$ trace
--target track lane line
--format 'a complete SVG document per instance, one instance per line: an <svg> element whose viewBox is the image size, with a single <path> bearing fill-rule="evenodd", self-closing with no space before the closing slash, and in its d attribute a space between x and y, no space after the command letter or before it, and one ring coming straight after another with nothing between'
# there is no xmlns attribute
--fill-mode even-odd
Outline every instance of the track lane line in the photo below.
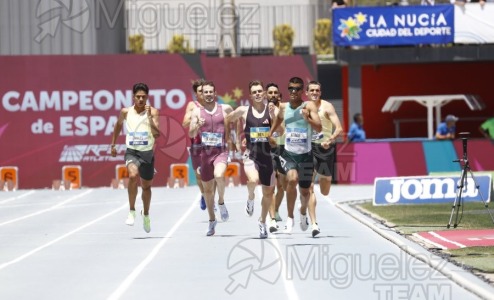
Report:
<svg viewBox="0 0 494 300"><path fill-rule="evenodd" d="M73 201L90 193L94 190L90 189L78 195L72 197L55 205L48 208L20 217L1 223L0 222L0 227L9 224L17 222L22 220L27 219L40 214L53 210L61 206Z"/></svg>
<svg viewBox="0 0 494 300"><path fill-rule="evenodd" d="M107 299L111 300L115 300L120 298L129 288L135 280L141 273L144 269L156 256L161 249L166 243L172 237L175 232L189 216L193 210L197 208L197 204L199 201L201 194L199 194L185 213L175 224L162 239L141 262L125 279L115 290Z"/></svg>
<svg viewBox="0 0 494 300"><path fill-rule="evenodd" d="M93 220L55 239L24 254L12 260L2 264L0 264L0 270L1 270L11 265L19 262L44 249L70 236L96 223L114 214L129 206L127 202L126 203L114 210Z"/></svg>
<svg viewBox="0 0 494 300"><path fill-rule="evenodd" d="M13 197L0 201L0 204L2 204L6 203L20 199L21 199L34 193L36 192L33 190L32 190L28 192L18 196Z"/></svg>

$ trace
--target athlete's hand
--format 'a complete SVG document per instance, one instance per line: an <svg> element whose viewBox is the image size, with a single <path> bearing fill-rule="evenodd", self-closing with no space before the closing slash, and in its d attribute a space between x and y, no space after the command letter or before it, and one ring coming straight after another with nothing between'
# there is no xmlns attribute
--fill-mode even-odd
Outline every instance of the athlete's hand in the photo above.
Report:
<svg viewBox="0 0 494 300"><path fill-rule="evenodd" d="M117 151L115 145L112 145L111 148L111 155L112 157L116 157L117 153Z"/></svg>
<svg viewBox="0 0 494 300"><path fill-rule="evenodd" d="M151 112L151 106L149 105L145 105L145 110L148 117L152 117Z"/></svg>
<svg viewBox="0 0 494 300"><path fill-rule="evenodd" d="M308 120L310 115L310 113L308 109L304 108L300 110L300 112L302 116L305 120Z"/></svg>

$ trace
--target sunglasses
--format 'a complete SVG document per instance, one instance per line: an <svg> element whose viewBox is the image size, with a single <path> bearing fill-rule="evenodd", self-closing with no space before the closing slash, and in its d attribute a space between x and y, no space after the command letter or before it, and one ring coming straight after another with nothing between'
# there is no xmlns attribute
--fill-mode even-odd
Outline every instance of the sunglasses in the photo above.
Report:
<svg viewBox="0 0 494 300"><path fill-rule="evenodd" d="M288 87L288 91L291 93L300 91L304 88L300 87Z"/></svg>

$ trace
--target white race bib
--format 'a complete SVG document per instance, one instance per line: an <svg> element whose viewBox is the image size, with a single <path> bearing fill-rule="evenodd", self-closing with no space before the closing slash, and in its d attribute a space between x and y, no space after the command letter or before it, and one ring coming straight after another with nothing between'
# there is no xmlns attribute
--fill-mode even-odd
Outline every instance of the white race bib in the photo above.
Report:
<svg viewBox="0 0 494 300"><path fill-rule="evenodd" d="M308 133L307 128L286 128L286 142L293 145L298 144L305 144L307 143Z"/></svg>
<svg viewBox="0 0 494 300"><path fill-rule="evenodd" d="M149 141L149 139L148 132L130 132L129 135L129 145L135 146L148 145Z"/></svg>
<svg viewBox="0 0 494 300"><path fill-rule="evenodd" d="M201 135L202 144L205 146L214 147L222 147L223 145L223 135L224 134L220 133L202 132Z"/></svg>

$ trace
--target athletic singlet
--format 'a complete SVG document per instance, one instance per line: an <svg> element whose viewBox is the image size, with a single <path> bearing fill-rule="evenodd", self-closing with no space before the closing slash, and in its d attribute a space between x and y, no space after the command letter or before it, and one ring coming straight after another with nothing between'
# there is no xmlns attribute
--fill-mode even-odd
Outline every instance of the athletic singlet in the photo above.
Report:
<svg viewBox="0 0 494 300"><path fill-rule="evenodd" d="M146 110L138 114L133 105L132 107L129 107L128 112L126 116L126 128L127 132L126 137L126 144L128 149L132 149L140 151L148 151L153 149L154 144L155 140L151 130L151 128Z"/></svg>
<svg viewBox="0 0 494 300"><path fill-rule="evenodd" d="M321 107L319 107L318 112L319 117L321 121L322 129L321 133L314 130L313 129L312 137L312 141L313 143L320 144L326 140L332 135L333 129L333 125L330 119L326 118L324 111ZM325 100L320 100L323 101Z"/></svg>
<svg viewBox="0 0 494 300"><path fill-rule="evenodd" d="M216 103L216 108L211 112L206 111L204 107L200 107L200 117L204 119L205 121L204 125L200 127L198 134L200 136L203 146L208 147L224 147L225 143L225 133L224 118L223 114L222 105Z"/></svg>
<svg viewBox="0 0 494 300"><path fill-rule="evenodd" d="M271 148L269 144L269 133L271 125L271 118L269 112L268 106L266 104L263 114L261 118L255 117L253 113L253 106L249 106L246 118L244 131L247 147L251 152L258 153L269 153Z"/></svg>
<svg viewBox="0 0 494 300"><path fill-rule="evenodd" d="M311 152L312 129L309 123L302 117L301 110L305 107L306 103L305 102L295 109L292 109L289 103L285 106L285 112L284 116L285 122L285 150L295 154L303 154Z"/></svg>

